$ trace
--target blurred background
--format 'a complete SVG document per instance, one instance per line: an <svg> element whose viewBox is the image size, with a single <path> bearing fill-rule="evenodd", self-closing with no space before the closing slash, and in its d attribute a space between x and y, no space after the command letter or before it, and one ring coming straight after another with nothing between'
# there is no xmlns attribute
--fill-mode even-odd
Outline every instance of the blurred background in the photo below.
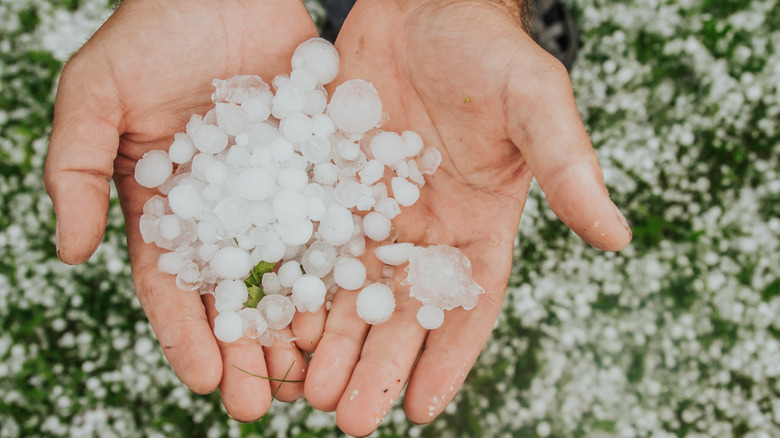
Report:
<svg viewBox="0 0 780 438"><path fill-rule="evenodd" d="M780 4L775 0L734 1L730 0L567 0L564 14L555 1L539 4L538 40L572 59L571 75L581 114L596 146L613 200L622 208L634 230L634 243L621 253L603 253L588 247L554 217L537 185L532 190L517 237L514 269L502 316L465 386L441 417L425 428L408 423L398 403L374 436L641 437L780 437L780 165ZM332 414L313 411L303 400L292 404L274 403L269 414L259 422L243 425L227 418L217 396L194 396L179 382L164 359L132 290L121 212L113 198L105 240L88 263L71 268L58 262L54 249L54 216L41 180L58 74L65 60L98 28L113 6L105 0L0 0L0 437L43 436L223 436L312 437L340 435ZM311 1L309 10L326 32L339 25L326 17L331 4Z"/></svg>

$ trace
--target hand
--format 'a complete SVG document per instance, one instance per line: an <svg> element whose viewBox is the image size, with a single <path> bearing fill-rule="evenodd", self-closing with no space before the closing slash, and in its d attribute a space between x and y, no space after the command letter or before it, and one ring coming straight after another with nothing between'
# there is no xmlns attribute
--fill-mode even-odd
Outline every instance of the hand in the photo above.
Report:
<svg viewBox="0 0 780 438"><path fill-rule="evenodd" d="M474 279L486 290L477 306L469 312L459 308L446 313L444 325L430 333L418 325L415 315L421 304L408 296L408 288L399 285L406 272L398 268L395 275L396 310L389 322L369 328L356 314L356 292L338 291L330 310L305 383L305 395L316 409L335 410L339 428L351 435L367 435L376 428L408 380L404 403L407 416L414 423L427 423L440 414L461 385L488 338L501 308L511 267L513 243L532 178L536 177L555 213L583 239L603 250L619 250L628 244L632 236L623 216L609 199L597 159L577 111L566 68L532 41L512 14L499 3L482 1L426 1L360 0L349 14L336 44L341 56L341 72L334 85L356 77L373 82L391 119L383 130L414 130L444 155L442 165L423 188L420 200L393 221L399 241L425 245L441 243L461 248L472 262Z"/></svg>
<svg viewBox="0 0 780 438"><path fill-rule="evenodd" d="M133 176L136 161L148 150L167 148L192 114L204 114L211 106L212 80L240 74L257 74L269 81L273 76L290 71L290 60L296 45L316 35L316 29L300 1L191 0L183 1L127 0L66 65L60 81L44 178L57 215L57 247L60 258L71 265L86 260L98 246L105 228L109 197L109 179L114 177L126 222L128 244L136 292L167 358L180 379L194 392L207 393L219 386L226 409L233 418L249 422L262 416L271 404L271 390L279 386L241 372L234 365L259 375L282 378L294 360L288 379L301 379L307 364L294 344L279 342L265 352L257 343L243 340L227 345L217 342L208 323L215 315L212 296L202 300L198 293L178 290L173 277L157 271L156 263L161 250L142 241L138 224L144 202L156 192L139 186ZM303 384L285 384L275 397L286 401L300 397Z"/></svg>

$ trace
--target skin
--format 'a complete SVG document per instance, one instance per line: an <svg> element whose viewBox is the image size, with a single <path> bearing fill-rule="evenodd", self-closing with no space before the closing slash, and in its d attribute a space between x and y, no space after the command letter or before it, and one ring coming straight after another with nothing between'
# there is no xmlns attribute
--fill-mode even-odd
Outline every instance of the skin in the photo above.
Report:
<svg viewBox="0 0 780 438"><path fill-rule="evenodd" d="M191 114L204 114L211 106L212 81L214 77L228 78L236 74L257 74L267 80L290 71L289 61L296 46L317 33L308 13L299 1L199 0L126 0L103 26L66 64L60 81L44 178L57 215L57 245L59 257L69 265L85 261L97 248L106 225L110 178L115 182L126 221L128 246L136 292L168 361L184 384L197 393L207 393L219 388L229 415L240 421L254 421L266 413L278 384L241 373L233 365L254 373L281 379L294 361L288 380L302 379L307 369L300 351L291 343L278 342L266 350L246 339L226 346L214 338L210 323L215 315L212 296L201 300L199 293L178 291L173 277L157 272L156 261L162 251L143 242L137 227L144 202L156 192L139 186L132 175L137 160L152 149L167 149L175 133L182 131ZM294 400L302 395L302 384L286 383L275 397L282 400Z"/></svg>
<svg viewBox="0 0 780 438"><path fill-rule="evenodd" d="M405 412L412 422L426 424L438 416L457 392L489 336L502 306L511 266L513 242L532 179L536 177L550 205L560 219L586 241L603 250L622 250L630 241L632 235L623 216L608 197L599 164L577 110L567 72L561 64L532 41L511 11L500 4L482 1L423 1L359 0L348 17L335 44L341 55L341 72L330 88L357 77L373 83L391 120L381 129L389 131L414 130L443 154L441 168L427 178L419 202L392 221L399 241L421 245L446 244L460 248L471 259L474 279L486 290L471 312L460 308L445 312L444 326L429 332L420 327L415 318L420 305L400 282L406 274L399 266L393 279L397 308L388 322L368 327L356 314L355 291L338 291L319 340L303 336L299 343L318 344L305 382L305 396L316 409L336 411L337 424L347 434L364 437L375 430L408 380L404 401ZM367 251L368 282L377 281L381 264Z"/></svg>
<svg viewBox="0 0 780 438"><path fill-rule="evenodd" d="M383 130L415 130L444 156L440 170L428 178L419 202L394 221L398 240L424 245L441 242L461 248L472 261L474 278L486 289L474 311L449 310L442 328L427 333L415 321L419 304L400 283L404 271L397 268L393 282L398 306L390 321L370 328L356 315L354 291L339 291L330 310L296 315L292 328L298 344L278 342L267 350L245 339L226 346L214 339L209 323L215 315L212 298L177 290L173 277L156 272L156 261L161 251L143 243L137 228L144 202L156 192L140 187L131 175L136 162L146 151L167 148L192 114L203 114L211 107L212 78L255 73L268 80L277 74L290 72L289 59L296 46L317 33L300 1L128 0L67 64L61 78L44 178L58 219L56 240L60 258L68 264L84 262L98 246L106 223L110 179L114 178L127 223L128 243L136 291L165 354L180 379L195 392L206 393L218 387L229 415L241 421L254 421L267 411L275 385L235 370L234 365L259 375L282 378L294 361L288 380L306 379L305 384L284 384L276 398L291 401L304 393L315 408L335 411L340 428L349 435L367 435L375 429L408 380L404 407L412 422L425 423L438 416L463 382L490 333L502 304L511 263L512 245L531 180L537 178L554 212L585 240L604 250L619 250L631 240L627 224L608 197L597 160L576 110L568 77L562 66L531 41L509 10L490 2L360 0L348 18L336 45L342 55L342 72L329 89L348 79L361 78L375 83L390 121ZM368 247L365 259L371 282L379 279L381 266ZM299 349L316 352L308 370Z"/></svg>

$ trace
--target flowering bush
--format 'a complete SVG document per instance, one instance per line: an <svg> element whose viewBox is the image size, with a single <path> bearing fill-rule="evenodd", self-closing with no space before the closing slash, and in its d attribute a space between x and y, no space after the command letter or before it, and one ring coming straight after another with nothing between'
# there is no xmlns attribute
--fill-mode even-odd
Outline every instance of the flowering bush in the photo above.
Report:
<svg viewBox="0 0 780 438"><path fill-rule="evenodd" d="M780 4L775 0L736 2L728 0L637 1L581 0L569 2L579 18L583 46L572 74L580 109L598 152L613 199L622 207L634 229L634 244L619 254L598 252L580 241L553 216L537 186L532 189L517 240L515 268L502 318L462 391L439 420L425 428L409 425L399 407L389 414L378 436L738 436L767 437L780 435L780 173L780 27ZM57 74L64 60L107 16L106 0L0 0L0 209L0 436L320 436L338 433L332 415L313 411L306 403L275 404L265 420L249 425L227 419L216 396L194 396L179 382L166 363L133 294L120 210L113 198L106 238L89 263L72 268L59 263L55 255L53 213L41 179Z"/></svg>

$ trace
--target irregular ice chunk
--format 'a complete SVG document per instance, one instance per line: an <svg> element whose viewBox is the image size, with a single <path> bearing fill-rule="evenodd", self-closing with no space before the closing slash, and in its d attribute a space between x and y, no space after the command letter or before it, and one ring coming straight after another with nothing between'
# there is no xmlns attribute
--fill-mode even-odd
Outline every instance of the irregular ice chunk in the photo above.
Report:
<svg viewBox="0 0 780 438"><path fill-rule="evenodd" d="M225 311L217 315L214 321L214 332L216 337L221 341L227 343L231 343L237 341L243 334L243 323L239 314L233 311Z"/></svg>
<svg viewBox="0 0 780 438"><path fill-rule="evenodd" d="M444 320L444 314L443 310L432 305L424 305L418 310L417 319L420 325L427 330L433 330L439 328L442 324Z"/></svg>
<svg viewBox="0 0 780 438"><path fill-rule="evenodd" d="M369 324L380 324L390 319L395 307L395 300L391 289L386 285L379 283L374 283L362 289L358 295L356 303L358 315Z"/></svg>
<svg viewBox="0 0 780 438"><path fill-rule="evenodd" d="M445 310L449 310L461 306L468 311L477 304L479 295L484 293L484 289L475 282L471 276L471 264L469 260L460 249L445 245L434 245L426 248L420 247L414 248L406 270L408 274L406 281L410 284L410 295L425 304L429 304Z"/></svg>
<svg viewBox="0 0 780 438"><path fill-rule="evenodd" d="M366 279L366 269L362 262L355 258L346 256L342 256L338 258L333 269L333 279L338 286L346 290L357 290L362 286Z"/></svg>
<svg viewBox="0 0 780 438"><path fill-rule="evenodd" d="M135 179L141 186L149 188L157 187L165 182L171 174L173 169L171 160L166 152L158 150L146 152L141 159L136 163L135 172Z"/></svg>
<svg viewBox="0 0 780 438"><path fill-rule="evenodd" d="M304 274L295 281L292 287L292 300L299 312L315 312L321 307L325 300L326 292L326 287L321 279L314 275L308 274Z"/></svg>
<svg viewBox="0 0 780 438"><path fill-rule="evenodd" d="M326 40L319 38L312 38L298 46L294 52L291 61L292 70L301 69L306 69L313 73L316 78L317 84L324 85L331 82L337 75L339 68L339 55L335 47Z"/></svg>
<svg viewBox="0 0 780 438"><path fill-rule="evenodd" d="M234 247L226 247L219 250L213 257L211 261L211 267L214 275L220 278L233 279L242 279L248 275L251 268L249 253L242 249Z"/></svg>
<svg viewBox="0 0 780 438"><path fill-rule="evenodd" d="M382 121L382 105L376 90L371 83L358 79L352 79L341 84L335 91L328 106L328 113L336 127L347 133L363 133L377 126Z"/></svg>
<svg viewBox="0 0 780 438"><path fill-rule="evenodd" d="M441 153L435 147L429 146L423 149L418 159L418 163L421 174L433 174L438 168L441 163L442 159Z"/></svg>
<svg viewBox="0 0 780 438"><path fill-rule="evenodd" d="M279 279L278 274L273 272L269 272L264 274L261 280L263 289L266 294L270 294L279 293L281 289L281 283Z"/></svg>
<svg viewBox="0 0 780 438"><path fill-rule="evenodd" d="M211 84L215 87L215 91L212 95L212 99L213 103L226 102L237 104L241 104L250 99L259 98L265 93L270 93L270 87L259 76L253 75L237 75L227 79L214 79Z"/></svg>
<svg viewBox="0 0 780 438"><path fill-rule="evenodd" d="M380 180L383 176L385 167L384 163L376 159L373 159L368 161L364 167L358 172L362 184L367 185L371 185Z"/></svg>
<svg viewBox="0 0 780 438"><path fill-rule="evenodd" d="M387 198L380 200L375 204L374 209L375 211L380 213L389 219L392 219L401 213L399 205L397 201L393 198Z"/></svg>
<svg viewBox="0 0 780 438"><path fill-rule="evenodd" d="M408 261L414 250L414 245L411 243L395 243L397 244L384 245L376 248L374 251L375 256L381 261L386 264L395 266L404 264Z"/></svg>

